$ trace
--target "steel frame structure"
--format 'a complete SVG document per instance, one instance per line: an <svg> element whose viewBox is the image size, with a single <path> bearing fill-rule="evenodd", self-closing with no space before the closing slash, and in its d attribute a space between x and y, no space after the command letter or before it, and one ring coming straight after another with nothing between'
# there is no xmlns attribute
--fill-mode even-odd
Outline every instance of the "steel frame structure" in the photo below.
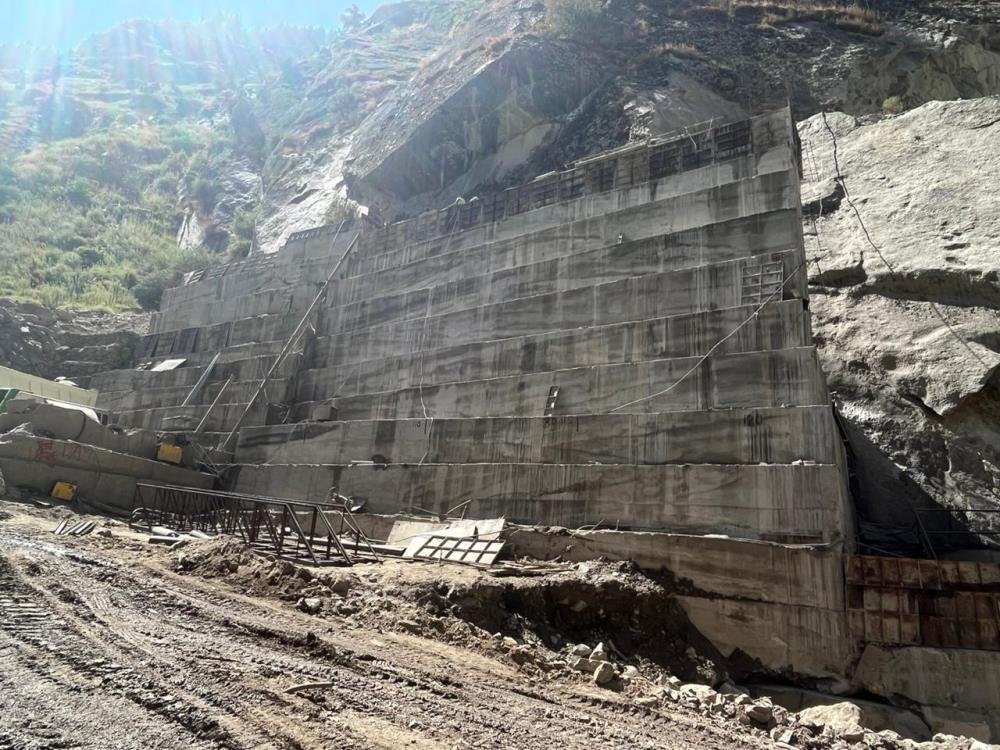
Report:
<svg viewBox="0 0 1000 750"><path fill-rule="evenodd" d="M145 527L151 531L154 525L165 526L180 532L195 530L218 534L238 535L252 548L286 559L318 565L352 565L358 556L379 560L379 555L352 518L348 505L344 502L317 503L212 490L139 482L135 487L129 525ZM341 536L354 536L353 558L341 540ZM330 519L330 513L338 518L339 532Z"/></svg>

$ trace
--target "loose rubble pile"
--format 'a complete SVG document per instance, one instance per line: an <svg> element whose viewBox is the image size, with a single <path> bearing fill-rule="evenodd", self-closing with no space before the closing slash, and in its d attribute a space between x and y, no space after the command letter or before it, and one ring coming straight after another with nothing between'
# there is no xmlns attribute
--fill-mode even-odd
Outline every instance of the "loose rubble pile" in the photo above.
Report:
<svg viewBox="0 0 1000 750"><path fill-rule="evenodd" d="M990 746L968 739L938 734L931 741L917 742L890 730L874 731L864 726L864 712L854 703L843 702L792 712L736 683L740 669L703 646L696 631L669 607L670 599L664 588L627 564L581 563L566 571L538 578L497 580L477 570L459 566L388 561L382 565L356 565L352 570L307 568L284 560L262 558L234 540L191 541L176 557L175 570L205 578L223 578L247 594L277 597L309 615L344 618L351 623L384 632L394 631L440 640L511 660L529 681L580 680L629 697L644 709L669 711L673 707L695 711L717 720L738 722L746 731L774 741L778 747L832 750L855 748L894 750L984 750ZM653 651L635 635L655 597L662 620L673 622L669 632L653 633L654 639L672 644L674 651ZM594 640L581 640L579 633L594 634Z"/></svg>
<svg viewBox="0 0 1000 750"><path fill-rule="evenodd" d="M149 543L166 545L173 549L178 549L188 544L194 540L201 540L210 539L211 536L199 530L192 530L184 532L179 532L173 529L162 526L152 526L150 530Z"/></svg>
<svg viewBox="0 0 1000 750"><path fill-rule="evenodd" d="M988 750L991 746L972 739L943 734L936 734L931 741L920 742L905 738L892 730L873 731L863 726L863 710L849 701L811 707L798 712L791 712L776 704L768 697L753 697L751 691L726 679L712 686L700 683L688 683L662 670L641 669L628 661L612 643L601 642L592 647L586 644L567 644L558 656L568 668L583 675L598 685L628 693L637 705L652 709L677 705L708 715L736 720L751 731L765 734L783 748L857 748L895 750Z"/></svg>

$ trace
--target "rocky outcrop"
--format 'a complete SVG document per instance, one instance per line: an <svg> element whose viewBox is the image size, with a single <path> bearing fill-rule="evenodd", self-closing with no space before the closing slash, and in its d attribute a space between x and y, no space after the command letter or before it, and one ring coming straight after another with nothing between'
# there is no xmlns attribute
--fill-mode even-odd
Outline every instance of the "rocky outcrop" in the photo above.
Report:
<svg viewBox="0 0 1000 750"><path fill-rule="evenodd" d="M278 251L290 233L337 220L358 207L347 199L345 176L352 156L352 147L358 127L392 99L397 88L413 78L436 74L434 89L439 96L445 92L441 48L459 41L450 37L455 21L468 15L468 6L451 0L419 0L382 6L361 26L339 36L329 48L290 69L303 95L284 112L272 111L267 119L282 121L281 137L268 155L262 170L263 190L257 227L257 241L260 251L267 253ZM388 125L390 133L401 127L402 120ZM466 78L472 72L463 69Z"/></svg>
<svg viewBox="0 0 1000 750"><path fill-rule="evenodd" d="M538 4L511 0L484 3L481 12L456 30L440 49L421 63L420 69L356 126L343 167L349 195L389 219L512 185L623 141L664 133L714 117L729 120L792 103L794 110L805 116L825 108L840 108L857 115L880 112L888 98L910 108L931 100L1000 94L1000 31L988 12L965 11L953 3L870 2L873 14L859 19L829 4L818 16L786 10L792 6L733 1L729 15L715 5L694 0L666 5L608 2L598 35L552 33Z"/></svg>
<svg viewBox="0 0 1000 750"><path fill-rule="evenodd" d="M878 110L888 96L898 97L904 106L915 106L931 101L981 97L1000 92L1000 27L996 23L998 16L994 13L993 22L977 23L927 18L924 26L915 18L907 33L894 35L889 49L873 58L870 64L855 69L845 83L845 100L853 105L854 112Z"/></svg>
<svg viewBox="0 0 1000 750"><path fill-rule="evenodd" d="M359 175L354 193L363 203L375 205L383 214L417 210L471 193L482 183L502 183L511 171L531 161L537 150L552 142L606 77L596 60L585 60L574 49L537 39L509 51L485 65L442 102L430 106L420 91L412 88L378 111L359 129L352 152Z"/></svg>
<svg viewBox="0 0 1000 750"><path fill-rule="evenodd" d="M1000 508L1000 217L991 183L1000 172L1000 97L980 100L930 103L901 116L865 123L842 113L812 117L800 125L806 181L803 188L815 327L831 389L854 439L864 521L898 530L915 522L910 506L942 505L958 509ZM969 514L970 525L989 524L989 516Z"/></svg>
<svg viewBox="0 0 1000 750"><path fill-rule="evenodd" d="M148 315L56 310L29 303L19 303L0 297L0 365L50 379L62 376L79 380L100 371L129 366L134 358L137 345L148 324Z"/></svg>

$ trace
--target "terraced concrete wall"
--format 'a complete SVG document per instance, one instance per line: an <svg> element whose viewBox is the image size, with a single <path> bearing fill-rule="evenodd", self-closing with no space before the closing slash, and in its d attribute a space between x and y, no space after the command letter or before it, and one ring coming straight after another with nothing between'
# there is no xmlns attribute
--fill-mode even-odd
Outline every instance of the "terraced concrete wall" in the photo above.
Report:
<svg viewBox="0 0 1000 750"><path fill-rule="evenodd" d="M250 491L304 497L324 497L331 488L369 498L370 507L383 513L418 508L441 511L467 500L473 515L503 515L519 521L573 525L613 521L623 527L730 533L747 538L838 541L850 536L851 520L843 480L842 452L811 338L800 221L796 143L787 112L750 121L745 145L705 159L711 137L701 139L702 159L690 168L654 174L654 152L685 147L674 141L596 158L558 177L554 194L535 182L518 193L515 210L508 190L500 220L487 220L500 203L456 207L363 235L317 316L316 336L296 380L290 425L251 427L240 434L238 486ZM559 197L575 179L592 180L600 168L617 180L610 188ZM333 421L305 423L321 404Z"/></svg>
<svg viewBox="0 0 1000 750"><path fill-rule="evenodd" d="M357 236L356 245L319 304L306 335L285 361L241 428L229 479L232 488L257 494L318 500L336 490L366 499L372 513L439 512L464 504L466 515L573 528L598 524L617 526L616 537L519 536L514 545L534 545L534 554L601 554L668 569L688 586L680 600L695 624L725 652L741 650L767 668L821 676L843 674L856 655L844 618L841 553L851 545L852 523L841 443L812 341L801 225L796 135L788 111L602 154L519 188L378 229L362 226L318 228L293 235L281 253L194 275L168 294L145 345L145 359L184 358L179 369L106 372L92 382L120 422L155 429L191 429L219 399L206 424L210 439L222 438L236 421L331 269ZM215 356L219 357L203 388L179 407Z"/></svg>
<svg viewBox="0 0 1000 750"><path fill-rule="evenodd" d="M248 463L286 463L323 464L333 457L344 457L361 462L396 464L528 463L571 464L593 461L602 464L685 464L693 461L721 464L793 463L796 459L831 465L839 459L838 438L831 411L822 405L797 408L736 409L717 411L695 411L684 414L665 413L506 418L373 420L310 422L247 429L241 434L240 459Z"/></svg>
<svg viewBox="0 0 1000 750"><path fill-rule="evenodd" d="M232 476L236 489L317 500L333 488L365 497L378 511L444 510L468 499L470 511L531 522L576 525L614 520L619 526L702 533L721 530L746 538L838 541L850 536L851 523L843 480L842 454L811 336L800 220L797 143L789 115L783 112L598 155L522 187L381 228L358 225L297 232L279 254L193 274L166 296L143 350L148 360L185 359L179 370L104 373L93 382L121 422L151 429L192 429L219 399L204 428L215 434L232 428L331 269L357 235L356 245L327 290L304 337L274 377L242 428ZM190 390L218 353L204 388Z"/></svg>

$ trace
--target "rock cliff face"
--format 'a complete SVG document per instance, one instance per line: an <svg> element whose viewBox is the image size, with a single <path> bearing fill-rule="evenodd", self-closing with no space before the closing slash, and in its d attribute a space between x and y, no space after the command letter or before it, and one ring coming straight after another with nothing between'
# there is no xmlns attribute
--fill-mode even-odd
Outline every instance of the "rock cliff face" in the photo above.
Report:
<svg viewBox="0 0 1000 750"><path fill-rule="evenodd" d="M134 359L136 347L148 323L148 316L94 312L53 310L29 303L20 304L0 297L0 365L51 379L58 377L82 378L104 370L129 366Z"/></svg>
<svg viewBox="0 0 1000 750"><path fill-rule="evenodd" d="M815 327L831 388L855 440L866 521L896 527L913 524L912 514L889 501L903 496L920 506L932 502L963 509L1000 507L1000 221L993 184L1000 171L1000 97L970 101L932 102L903 115L867 124L841 113L813 117L800 124L805 174L806 232L812 259L810 275ZM969 514L970 525L990 524L988 515Z"/></svg>
<svg viewBox="0 0 1000 750"><path fill-rule="evenodd" d="M845 3L806 13L800 4L732 1L729 14L712 2L608 2L598 32L557 33L546 26L543 4L514 0L489 2L444 43L413 77L402 83L354 129L343 169L349 195L389 219L511 184L625 140L673 130L714 117L729 118L791 104L803 118L823 109L839 109L857 115L880 112L887 99L906 109L932 100L1000 94L1000 15L991 4L981 4L976 12L959 4L872 2L873 14L855 17Z"/></svg>

